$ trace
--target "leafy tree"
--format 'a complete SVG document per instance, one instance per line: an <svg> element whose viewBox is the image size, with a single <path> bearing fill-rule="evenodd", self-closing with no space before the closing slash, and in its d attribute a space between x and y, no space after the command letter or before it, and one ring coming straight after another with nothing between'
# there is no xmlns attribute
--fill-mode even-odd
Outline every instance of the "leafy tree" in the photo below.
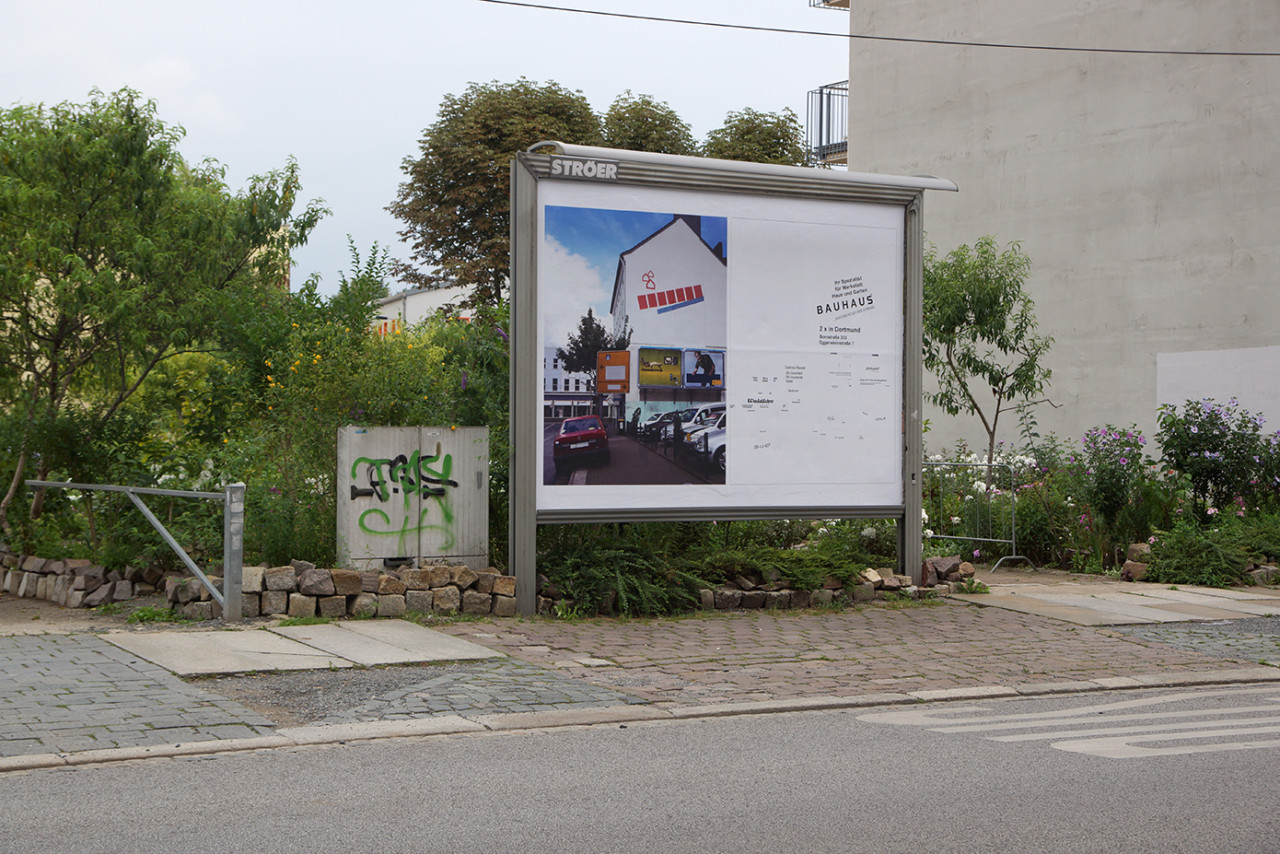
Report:
<svg viewBox="0 0 1280 854"><path fill-rule="evenodd" d="M600 351L623 350L628 348L630 341L630 328L625 328L621 334L616 336L609 332L595 316L592 309L588 308L586 314L582 317L576 334L571 334L565 347L557 348L557 356L564 366L565 371L590 374L594 390L594 379L597 368L597 355Z"/></svg>
<svg viewBox="0 0 1280 854"><path fill-rule="evenodd" d="M90 434L100 432L163 359L207 346L206 340L287 286L288 249L301 243L325 211L313 202L296 218L292 212L300 186L296 164L253 180L247 191L233 197L223 184L224 170L213 161L190 167L176 151L182 130L156 118L155 104L126 89L107 96L95 91L86 105L18 106L0 111L0 334L0 403L9 419L16 420L13 474L0 506L0 527L9 530L7 513L32 461L38 477L46 477L60 450L54 426L70 416L86 425ZM42 498L38 492L30 511L38 516Z"/></svg>
<svg viewBox="0 0 1280 854"><path fill-rule="evenodd" d="M748 108L727 114L724 125L710 133L703 147L703 155L713 158L788 165L806 165L808 156L803 129L796 114L790 108L778 113L761 112Z"/></svg>
<svg viewBox="0 0 1280 854"><path fill-rule="evenodd" d="M605 146L621 149L682 155L697 155L699 148L690 128L668 104L656 100L648 95L634 95L628 90L615 100L603 117L603 133Z"/></svg>
<svg viewBox="0 0 1280 854"><path fill-rule="evenodd" d="M1052 343L1051 337L1037 335L1033 301L1022 289L1030 269L1030 260L1014 242L1001 252L992 236L983 236L972 247L961 245L941 259L931 246L924 260L924 364L938 380L938 391L929 395L931 401L952 416L962 413L978 415L988 438L987 463L993 460L1000 414L1046 400L1031 400L1042 395L1052 373L1040 362Z"/></svg>
<svg viewBox="0 0 1280 854"><path fill-rule="evenodd" d="M523 78L514 83L472 84L462 95L444 97L437 121L423 132L418 159L406 158L401 167L407 178L388 210L406 225L399 235L411 245L411 263L396 262L395 273L404 282L422 286L438 286L446 282L475 287L473 302L494 305L500 300L509 272L509 164L514 155L536 142L549 139L589 145L601 142L600 121L581 92L570 92L552 81L540 86ZM414 264L437 268L425 273Z"/></svg>

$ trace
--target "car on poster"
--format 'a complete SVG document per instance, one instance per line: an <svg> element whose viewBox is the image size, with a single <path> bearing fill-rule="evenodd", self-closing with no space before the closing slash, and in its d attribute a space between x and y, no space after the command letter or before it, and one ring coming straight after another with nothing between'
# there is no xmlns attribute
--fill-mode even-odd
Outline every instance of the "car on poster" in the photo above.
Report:
<svg viewBox="0 0 1280 854"><path fill-rule="evenodd" d="M606 463L610 461L609 438L602 419L596 415L570 417L563 421L553 443L553 462L556 475L585 462L601 462Z"/></svg>
<svg viewBox="0 0 1280 854"><path fill-rule="evenodd" d="M727 413L723 413L714 424L695 431L686 438L691 444L693 451L704 463L717 470L723 475L726 471L726 433Z"/></svg>

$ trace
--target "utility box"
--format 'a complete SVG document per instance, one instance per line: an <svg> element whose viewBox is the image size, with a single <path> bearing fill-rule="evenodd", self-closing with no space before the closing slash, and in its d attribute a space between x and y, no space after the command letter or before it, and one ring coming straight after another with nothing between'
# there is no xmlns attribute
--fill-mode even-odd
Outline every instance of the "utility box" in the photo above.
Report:
<svg viewBox="0 0 1280 854"><path fill-rule="evenodd" d="M339 565L365 570L379 570L419 564L435 557L462 561L475 570L489 567L488 551L488 427L345 427L339 430L337 440L337 555Z"/></svg>

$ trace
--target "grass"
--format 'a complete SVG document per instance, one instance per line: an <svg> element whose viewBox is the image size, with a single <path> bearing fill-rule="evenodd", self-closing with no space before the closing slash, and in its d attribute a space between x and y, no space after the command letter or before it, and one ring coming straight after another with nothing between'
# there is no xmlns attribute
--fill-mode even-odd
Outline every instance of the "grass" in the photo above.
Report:
<svg viewBox="0 0 1280 854"><path fill-rule="evenodd" d="M153 606L144 606L138 608L128 615L127 622L131 624L143 624L159 622L169 622L189 625L192 621L184 617L179 613L170 608L165 608Z"/></svg>
<svg viewBox="0 0 1280 854"><path fill-rule="evenodd" d="M954 588L954 592L965 594L985 594L990 592L990 588L983 582L975 578L969 577L959 582Z"/></svg>
<svg viewBox="0 0 1280 854"><path fill-rule="evenodd" d="M328 624L332 622L331 618L318 616L298 616L286 618L280 621L278 625L282 627L295 626L304 626Z"/></svg>

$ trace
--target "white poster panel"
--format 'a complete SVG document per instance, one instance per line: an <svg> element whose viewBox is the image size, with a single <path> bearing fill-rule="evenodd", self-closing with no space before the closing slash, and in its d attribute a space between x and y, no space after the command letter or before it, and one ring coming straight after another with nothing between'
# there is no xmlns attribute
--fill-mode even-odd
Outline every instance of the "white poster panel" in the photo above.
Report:
<svg viewBox="0 0 1280 854"><path fill-rule="evenodd" d="M607 449L589 420L544 420L536 505L547 510L709 507L892 506L902 504L902 379L904 214L901 206L542 180L538 192L538 349L563 347L580 332L587 313L612 334L631 331L632 375L641 379L618 408L642 413L637 422L665 416L666 430L622 430L606 417ZM658 365L656 353L711 354L732 368L733 382L688 383L684 364ZM645 373L665 370L679 378L668 387L644 382Z"/></svg>

